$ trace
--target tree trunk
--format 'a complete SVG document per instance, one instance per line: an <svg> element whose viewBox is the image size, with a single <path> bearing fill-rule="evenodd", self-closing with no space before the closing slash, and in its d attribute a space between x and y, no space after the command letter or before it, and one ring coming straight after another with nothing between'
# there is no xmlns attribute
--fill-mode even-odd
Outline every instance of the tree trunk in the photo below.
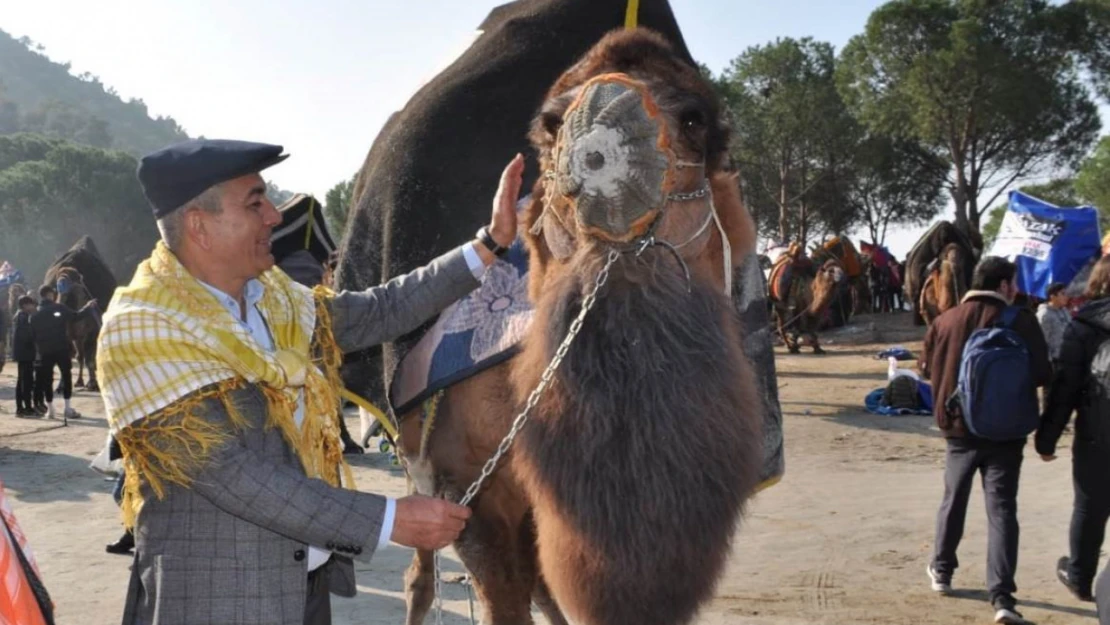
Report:
<svg viewBox="0 0 1110 625"><path fill-rule="evenodd" d="M808 215L806 203L804 200L799 203L799 240L803 250L806 249L808 234Z"/></svg>
<svg viewBox="0 0 1110 625"><path fill-rule="evenodd" d="M788 237L788 226L787 187L785 173L780 170L780 192L779 205L780 211L779 222L781 242L784 244L789 244L790 240Z"/></svg>
<svg viewBox="0 0 1110 625"><path fill-rule="evenodd" d="M955 204L956 227L966 233L971 233L970 224L968 219L966 190L963 186L963 179L962 175L958 175L956 186L950 187L950 192Z"/></svg>

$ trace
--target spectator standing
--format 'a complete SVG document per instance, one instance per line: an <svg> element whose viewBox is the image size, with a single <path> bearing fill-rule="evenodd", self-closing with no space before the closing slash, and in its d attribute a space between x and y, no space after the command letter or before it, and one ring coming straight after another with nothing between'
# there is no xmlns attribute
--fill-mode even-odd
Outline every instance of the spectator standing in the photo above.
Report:
<svg viewBox="0 0 1110 625"><path fill-rule="evenodd" d="M971 487L977 472L982 475L988 520L988 588L997 623L1022 624L1027 622L1017 610L1014 596L1019 538L1017 514L1017 492L1026 438L1000 442L972 436L960 414L949 410L947 401L957 388L964 347L974 331L995 325L1005 309L1011 305L1018 292L1014 282L1017 266L1001 257L986 257L975 269L971 287L961 304L938 317L927 331L921 363L924 376L932 381L936 398L934 412L937 424L947 441L944 496L937 517L934 557L927 570L934 591L943 594L951 592L952 577L958 567L957 548L962 537ZM1023 308L1017 313L1010 327L1025 343L1030 355L1031 375L1038 387L1050 381L1051 368L1044 336L1032 311Z"/></svg>

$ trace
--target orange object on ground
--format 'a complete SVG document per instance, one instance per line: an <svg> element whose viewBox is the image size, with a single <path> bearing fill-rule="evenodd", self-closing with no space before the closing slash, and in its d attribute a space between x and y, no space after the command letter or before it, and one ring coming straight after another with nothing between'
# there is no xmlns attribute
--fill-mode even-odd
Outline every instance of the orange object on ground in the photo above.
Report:
<svg viewBox="0 0 1110 625"><path fill-rule="evenodd" d="M53 625L52 606L43 586L36 562L5 495L2 481L0 481L0 544L0 625Z"/></svg>

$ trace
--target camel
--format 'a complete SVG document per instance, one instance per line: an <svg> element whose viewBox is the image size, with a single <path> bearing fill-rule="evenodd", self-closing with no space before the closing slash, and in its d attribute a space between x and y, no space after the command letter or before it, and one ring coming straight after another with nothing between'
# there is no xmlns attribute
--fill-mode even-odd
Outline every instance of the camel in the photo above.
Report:
<svg viewBox="0 0 1110 625"><path fill-rule="evenodd" d="M528 135L539 155L541 174L522 213L522 236L528 251L528 294L535 311L517 356L446 389L435 404L402 414L399 451L413 491L458 500L505 438L525 404L531 417L472 503L474 514L455 547L471 575L486 625L531 624L530 606L534 600L552 624L609 625L680 625L691 621L720 578L744 504L760 480L762 407L731 301L731 268L755 245L754 223L741 202L736 176L728 172L728 129L713 88L657 33L641 28L610 33L553 83ZM406 574L407 624L422 624L434 597L433 553L419 550ZM546 391L526 402L546 374L552 377ZM562 342L569 341L559 367L550 366ZM434 415L434 428L421 425Z"/></svg>
<svg viewBox="0 0 1110 625"><path fill-rule="evenodd" d="M807 267L792 257L784 255L772 270L769 283L769 292L778 331L791 354L800 353L800 336L805 335L810 339L814 354L824 354L817 337L817 331L822 320L839 293L841 283L845 278L844 272L837 260L828 260L814 272L807 271Z"/></svg>
<svg viewBox="0 0 1110 625"><path fill-rule="evenodd" d="M100 328L100 315L93 314L79 317L69 325L67 330L77 361L78 375L73 388L83 388L92 392L99 392L95 368L97 348L96 344ZM47 275L47 283L58 287L58 283L64 281L67 285L65 293L59 293L59 302L77 312L94 298L85 284L82 274L71 266L51 267ZM87 369L89 377L88 384L85 383L84 373Z"/></svg>
<svg viewBox="0 0 1110 625"><path fill-rule="evenodd" d="M946 246L942 251L935 266L928 274L923 284L920 299L920 309L927 327L944 312L958 305L967 291L968 286L965 281L965 267L968 262L965 251L960 245L954 243Z"/></svg>

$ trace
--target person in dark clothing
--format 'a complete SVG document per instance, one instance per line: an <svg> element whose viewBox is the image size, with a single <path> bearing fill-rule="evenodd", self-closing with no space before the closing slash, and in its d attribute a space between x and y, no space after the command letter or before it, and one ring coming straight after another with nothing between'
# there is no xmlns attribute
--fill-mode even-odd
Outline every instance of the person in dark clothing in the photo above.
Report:
<svg viewBox="0 0 1110 625"><path fill-rule="evenodd" d="M277 262L278 266L288 275L302 285L311 288L322 284L327 287L331 287L331 272L334 267L318 262L309 250L300 250L287 255ZM353 440L345 423L342 410L337 410L337 418L341 439L344 445L344 454L360 454L364 453L363 447Z"/></svg>
<svg viewBox="0 0 1110 625"><path fill-rule="evenodd" d="M68 330L70 324L91 313L92 307L96 304L96 300L91 300L79 311L74 311L62 304L56 302L57 292L53 286L45 285L38 290L41 298L38 311L32 315L31 321L40 362L35 384L34 397L36 410L46 413L52 419L54 415L53 398L53 371L56 366L59 370L61 377L65 416L69 418L76 418L80 416L70 405L72 394L72 344L69 337Z"/></svg>
<svg viewBox="0 0 1110 625"><path fill-rule="evenodd" d="M34 365L36 357L36 349L33 331L30 320L35 310L35 300L29 296L23 296L18 301L19 309L13 318L11 336L12 360L17 363L16 406L17 405L16 415L20 417L31 417L40 416L34 411L33 396L35 379L34 372Z"/></svg>
<svg viewBox="0 0 1110 625"><path fill-rule="evenodd" d="M1089 278L1085 296L1089 301L1081 307L1076 316L1064 329L1056 371L1046 399L1046 407L1035 440L1036 451L1044 461L1054 461L1057 443L1073 412L1077 410L1072 465L1074 500L1069 539L1070 555L1059 559L1056 572L1058 578L1079 600L1092 601L1092 590L1107 521L1110 517L1110 257L1103 257L1096 264Z"/></svg>
<svg viewBox="0 0 1110 625"><path fill-rule="evenodd" d="M1025 438L1013 441L996 442L971 435L961 415L948 412L946 401L956 390L964 346L974 331L994 324L1004 309L1012 303L1017 293L1015 282L1016 266L1003 258L987 257L975 269L971 287L960 305L946 312L934 321L926 335L921 362L922 374L933 382L936 423L947 439L944 497L938 512L934 556L927 569L934 591L945 594L951 591L952 576L958 566L957 549L962 536L970 492L976 473L981 473L988 512L988 588L997 623L1026 623L1016 609L1014 576L1017 564L1019 532L1017 517L1017 495ZM1033 378L1039 387L1050 382L1052 368L1044 335L1032 310L1021 309L1011 328L1022 337L1029 351Z"/></svg>

